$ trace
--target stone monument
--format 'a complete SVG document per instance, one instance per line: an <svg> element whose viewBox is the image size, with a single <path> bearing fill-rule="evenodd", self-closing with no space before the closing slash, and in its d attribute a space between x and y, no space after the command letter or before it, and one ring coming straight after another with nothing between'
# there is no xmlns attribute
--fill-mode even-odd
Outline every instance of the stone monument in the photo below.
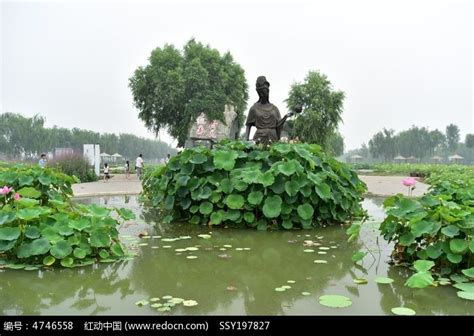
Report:
<svg viewBox="0 0 474 336"><path fill-rule="evenodd" d="M204 145L212 148L213 145L219 141L225 139L237 139L239 130L238 125L237 114L232 105L225 105L224 116L225 123L219 120L208 120L207 116L203 113L200 114L189 130L188 138L185 144L185 148L194 147L200 145Z"/></svg>

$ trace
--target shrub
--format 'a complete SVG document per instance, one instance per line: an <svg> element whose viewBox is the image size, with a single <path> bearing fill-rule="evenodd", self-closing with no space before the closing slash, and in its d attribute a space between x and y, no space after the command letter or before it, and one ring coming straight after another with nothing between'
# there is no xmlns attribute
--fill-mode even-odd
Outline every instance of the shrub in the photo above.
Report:
<svg viewBox="0 0 474 336"><path fill-rule="evenodd" d="M188 221L194 224L224 225L257 227L262 230L280 227L287 229L296 228L308 228L345 222L356 216L364 214L360 202L366 189L355 173L344 164L326 155L318 145L300 144L274 144L267 148L252 145L250 142L234 141L223 141L211 150L204 147L188 149L171 158L168 164L147 172L143 180L143 194L155 207L162 206L166 221Z"/></svg>
<svg viewBox="0 0 474 336"><path fill-rule="evenodd" d="M49 162L49 166L55 168L68 175L73 175L77 177L81 182L87 182L96 181L98 178L95 173L87 159L82 156L78 154L70 154L68 155L63 155L54 159Z"/></svg>
<svg viewBox="0 0 474 336"><path fill-rule="evenodd" d="M69 199L72 194L71 185L76 179L48 168L44 169L36 166L15 166L10 168L0 168L0 195L0 260L6 261L13 268L22 268L33 265L57 266L70 267L91 264L98 260L103 261L112 261L125 257L125 251L118 238L117 226L119 222L116 218L111 216L112 210L95 205L86 206L74 203ZM113 209L123 219L135 218L131 211L125 209Z"/></svg>

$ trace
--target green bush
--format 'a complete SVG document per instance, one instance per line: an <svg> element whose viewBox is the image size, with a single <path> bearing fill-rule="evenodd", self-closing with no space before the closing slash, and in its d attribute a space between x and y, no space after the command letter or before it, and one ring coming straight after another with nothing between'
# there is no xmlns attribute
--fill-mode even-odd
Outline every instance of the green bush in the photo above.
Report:
<svg viewBox="0 0 474 336"><path fill-rule="evenodd" d="M0 262L9 264L10 268L34 268L39 265L71 267L91 264L97 261L112 261L125 257L125 251L118 238L117 226L119 222L116 218L111 216L112 210L95 205L86 206L74 203L69 199L72 195L71 184L75 182L74 178L47 168L41 168L37 166L15 166L10 168L0 168L0 217ZM123 220L135 218L131 211L125 209L113 209Z"/></svg>
<svg viewBox="0 0 474 336"><path fill-rule="evenodd" d="M212 150L202 147L187 149L172 158L168 164L147 172L143 180L143 195L156 207L161 206L165 216L164 221L187 221L194 224L200 224L256 227L261 230L280 227L287 229L296 228L308 228L341 223L363 214L361 205L362 195L367 189L364 184L348 166L323 153L318 145L300 144L274 144L267 148L252 145L250 142L234 141L223 141Z"/></svg>
<svg viewBox="0 0 474 336"><path fill-rule="evenodd" d="M409 163L395 164L376 164L371 167L377 172L389 174L395 174L408 175L413 174L417 176L424 177L428 177L432 175L438 175L443 174L449 172L462 174L466 173L470 174L474 173L474 166L470 166L455 164L417 164Z"/></svg>
<svg viewBox="0 0 474 336"><path fill-rule="evenodd" d="M474 264L474 173L467 171L461 173L456 170L452 172L447 170L439 173L432 174L428 181L431 185L429 193L418 199L409 199L399 194L385 200L384 205L387 215L380 228L385 240L396 242L392 256L397 262L415 266L418 271L407 283L410 287L423 287L434 282L427 270L421 271L420 265L429 265L437 274L466 273ZM432 261L428 264L420 263L420 259Z"/></svg>
<svg viewBox="0 0 474 336"><path fill-rule="evenodd" d="M48 166L55 168L68 175L73 175L77 177L81 182L89 182L99 180L95 173L88 161L83 156L76 154L72 154L70 155L63 155L50 161Z"/></svg>

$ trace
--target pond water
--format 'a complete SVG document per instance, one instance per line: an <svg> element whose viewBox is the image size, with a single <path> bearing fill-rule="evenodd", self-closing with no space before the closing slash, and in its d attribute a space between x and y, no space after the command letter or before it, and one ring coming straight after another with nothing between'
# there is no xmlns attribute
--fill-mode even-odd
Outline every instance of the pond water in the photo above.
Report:
<svg viewBox="0 0 474 336"><path fill-rule="evenodd" d="M43 271L0 270L0 314L7 315L27 314L82 315L96 314L127 315L168 314L186 315L342 315L372 315L391 314L391 308L401 306L411 308L421 315L474 315L474 303L457 298L455 289L448 287L431 288L414 290L402 285L410 274L405 268L388 265L391 248L378 234L377 227L384 215L381 207L382 199L373 198L364 200L364 206L371 216L371 222L366 224L357 243L348 244L344 228L332 227L313 230L270 232L258 232L250 230L220 229L192 225L154 224L152 211L140 207L136 197L118 196L85 199L81 202L131 208L139 215L137 220L125 223L120 231L124 242L131 245L138 255L132 260L109 264L101 264L80 268ZM148 305L140 307L135 304L138 300L167 296L198 301L198 306L188 307L178 304L168 312L160 312ZM349 297L353 303L351 307L336 309L319 305L318 297L326 294L337 294ZM360 266L353 265L351 255L365 246L373 253L366 256ZM378 284L373 281L376 276L387 276L396 280L390 284ZM321 246L311 247L315 252L303 252L309 248L302 245L305 240L317 241ZM368 279L368 284L358 285L352 281L356 278ZM188 247L198 247L197 251L175 252ZM292 287L283 292L278 292L274 289L285 285ZM183 237L191 237L169 242L161 239ZM147 232L152 238L132 238ZM211 238L205 240L196 235L210 233ZM326 264L314 263L314 260L327 260ZM167 302L162 298L158 303ZM198 258L187 259L192 255Z"/></svg>

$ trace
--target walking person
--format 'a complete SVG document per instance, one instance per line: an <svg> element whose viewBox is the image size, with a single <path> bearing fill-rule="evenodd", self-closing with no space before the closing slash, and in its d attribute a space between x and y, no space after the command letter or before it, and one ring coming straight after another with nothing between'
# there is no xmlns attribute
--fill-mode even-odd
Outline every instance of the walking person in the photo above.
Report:
<svg viewBox="0 0 474 336"><path fill-rule="evenodd" d="M110 177L109 168L108 163L105 163L104 166L104 183L107 182Z"/></svg>
<svg viewBox="0 0 474 336"><path fill-rule="evenodd" d="M140 155L136 158L136 162L135 166L137 175L139 179L141 178L143 171L144 163L143 156L142 154L138 154Z"/></svg>
<svg viewBox="0 0 474 336"><path fill-rule="evenodd" d="M130 179L130 164L128 159L125 164L125 167L126 179Z"/></svg>
<svg viewBox="0 0 474 336"><path fill-rule="evenodd" d="M38 163L41 168L45 168L47 164L47 161L46 154L41 154L40 159Z"/></svg>

